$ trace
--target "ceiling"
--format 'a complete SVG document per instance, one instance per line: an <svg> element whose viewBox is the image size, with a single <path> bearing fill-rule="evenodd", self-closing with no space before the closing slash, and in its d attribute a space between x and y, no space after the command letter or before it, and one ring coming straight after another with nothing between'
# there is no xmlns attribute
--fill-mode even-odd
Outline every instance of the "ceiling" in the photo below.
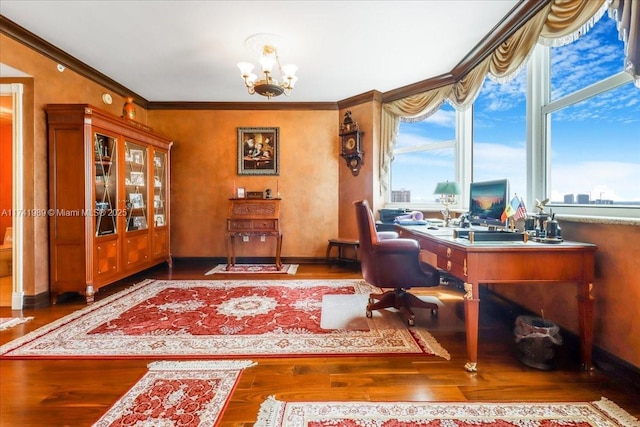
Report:
<svg viewBox="0 0 640 427"><path fill-rule="evenodd" d="M282 39L281 62L298 64L298 81L291 97L278 97L277 102L335 102L373 90L385 92L448 73L468 55L518 4L518 0L326 1L266 1L144 0L120 1L98 0L87 1L61 0L1 0L0 14L73 57L123 86L133 94L151 102L268 102L265 97L247 94L236 65L240 61L258 62L256 54L244 46L245 39L254 33L275 33ZM0 72L4 78L17 71L3 66Z"/></svg>

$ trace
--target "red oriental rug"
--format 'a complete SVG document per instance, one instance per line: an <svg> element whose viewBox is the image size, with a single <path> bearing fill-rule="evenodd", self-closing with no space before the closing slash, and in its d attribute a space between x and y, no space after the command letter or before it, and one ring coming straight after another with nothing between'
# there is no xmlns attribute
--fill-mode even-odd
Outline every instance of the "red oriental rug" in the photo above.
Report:
<svg viewBox="0 0 640 427"><path fill-rule="evenodd" d="M636 427L640 426L640 421L606 398L596 402L580 402L542 403L538 402L516 403L480 403L458 402L440 403L420 402L283 402L270 397L262 404L255 427L429 427L486 427L490 426L511 427L550 427L631 426Z"/></svg>
<svg viewBox="0 0 640 427"><path fill-rule="evenodd" d="M258 356L317 355L430 354L450 359L448 352L440 346L423 325L408 328L399 315L390 311L378 311L369 319L364 315L368 293L379 290L361 280L285 280L251 281L230 280L200 281L148 280L97 302L1 346L0 357L35 358L115 358L126 357L149 358L213 358ZM355 315L357 322L345 319L338 325L322 321L323 316L333 318L332 311L343 310L337 302L323 304L323 300L334 301L342 295L350 302L355 295L359 295L361 307Z"/></svg>
<svg viewBox="0 0 640 427"><path fill-rule="evenodd" d="M204 426L212 427L218 424L220 418L239 379L242 369L253 365L252 361L184 361L182 362L154 362L148 365L149 371L95 423L93 427L122 426Z"/></svg>

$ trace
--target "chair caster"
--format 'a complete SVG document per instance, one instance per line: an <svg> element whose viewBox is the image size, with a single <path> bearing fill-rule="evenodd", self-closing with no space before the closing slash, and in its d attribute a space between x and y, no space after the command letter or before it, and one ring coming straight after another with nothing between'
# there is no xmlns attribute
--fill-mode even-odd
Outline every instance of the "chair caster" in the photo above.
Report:
<svg viewBox="0 0 640 427"><path fill-rule="evenodd" d="M373 314L371 310L366 310L366 317L368 318L372 318Z"/></svg>
<svg viewBox="0 0 640 427"><path fill-rule="evenodd" d="M415 326L415 320L413 318L409 318L408 321L408 326Z"/></svg>
<svg viewBox="0 0 640 427"><path fill-rule="evenodd" d="M373 304L374 303L374 299L371 297L369 297L368 302L369 304Z"/></svg>

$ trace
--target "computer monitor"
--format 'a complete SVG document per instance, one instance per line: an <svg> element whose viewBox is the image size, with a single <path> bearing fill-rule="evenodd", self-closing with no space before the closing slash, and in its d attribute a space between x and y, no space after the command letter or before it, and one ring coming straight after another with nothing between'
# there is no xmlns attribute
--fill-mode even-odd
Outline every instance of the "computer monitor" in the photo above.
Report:
<svg viewBox="0 0 640 427"><path fill-rule="evenodd" d="M506 204L510 202L508 201L509 191L509 183L507 179L479 182L474 182L470 184L470 201L469 220L472 225L476 225L489 226L493 225L498 226L503 225L501 218L506 208Z"/></svg>

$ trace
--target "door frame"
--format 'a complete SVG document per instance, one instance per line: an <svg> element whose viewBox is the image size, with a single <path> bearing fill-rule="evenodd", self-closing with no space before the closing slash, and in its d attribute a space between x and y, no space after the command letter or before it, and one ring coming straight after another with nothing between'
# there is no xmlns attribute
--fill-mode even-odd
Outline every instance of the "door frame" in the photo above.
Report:
<svg viewBox="0 0 640 427"><path fill-rule="evenodd" d="M11 306L12 310L22 310L24 298L23 251L24 244L23 239L23 234L24 190L23 137L23 97L24 85L19 83L0 84L0 96L12 96L12 176L13 180L12 193L12 207L13 211L12 218L13 239L12 250L12 291Z"/></svg>

